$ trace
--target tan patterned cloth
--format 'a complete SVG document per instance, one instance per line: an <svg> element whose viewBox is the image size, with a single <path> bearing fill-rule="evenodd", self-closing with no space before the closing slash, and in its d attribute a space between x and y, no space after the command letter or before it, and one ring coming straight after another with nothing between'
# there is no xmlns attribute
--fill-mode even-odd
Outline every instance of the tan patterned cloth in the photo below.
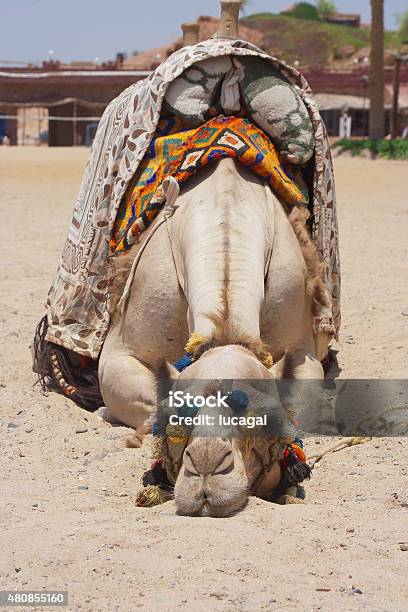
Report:
<svg viewBox="0 0 408 612"><path fill-rule="evenodd" d="M333 303L315 320L315 329L337 336L340 324L340 273L338 247L338 236L332 163L327 134L307 82L296 70L267 55L250 43L238 40L211 39L177 51L166 60L147 78L129 87L108 105L100 122L85 171L56 278L49 292L46 308L49 327L46 339L57 344L94 359L98 357L108 330L111 312L109 290L112 272L109 256L109 241L120 202L132 177L137 169L156 130L165 93L170 83L192 64L214 57L226 55L251 55L265 58L291 82L298 87L312 119L316 141L313 206L314 217L313 234L317 247L326 266L326 286Z"/></svg>

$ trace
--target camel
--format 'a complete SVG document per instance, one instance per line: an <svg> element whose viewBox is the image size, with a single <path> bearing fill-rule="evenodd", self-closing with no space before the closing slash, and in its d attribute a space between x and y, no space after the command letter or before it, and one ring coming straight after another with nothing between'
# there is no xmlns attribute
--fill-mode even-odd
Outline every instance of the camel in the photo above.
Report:
<svg viewBox="0 0 408 612"><path fill-rule="evenodd" d="M111 422L121 422L135 429L140 439L150 427L156 411L158 378L168 377L176 385L187 385L194 380L247 379L270 380L283 377L321 381L324 376L321 361L327 351L328 337L313 335L313 317L327 302L322 276L323 267L306 229L307 210L299 208L288 211L261 178L231 159L224 159L207 167L184 185L177 199L174 214L161 224L164 212L155 220L155 230L145 247L133 275L128 300L123 311L116 306L99 361L99 382L105 404L104 417ZM177 510L183 514L209 513L214 516L227 516L243 507L251 493L266 498L280 480L280 460L286 441L285 437L260 438L251 445L233 436L202 437L199 430L193 430L184 451L169 478L173 485ZM123 286L123 270L127 271L138 247L134 245L129 253L114 260L116 285L113 290L118 301ZM180 373L168 364L180 358L187 340L193 334L203 340L194 347L192 364Z"/></svg>

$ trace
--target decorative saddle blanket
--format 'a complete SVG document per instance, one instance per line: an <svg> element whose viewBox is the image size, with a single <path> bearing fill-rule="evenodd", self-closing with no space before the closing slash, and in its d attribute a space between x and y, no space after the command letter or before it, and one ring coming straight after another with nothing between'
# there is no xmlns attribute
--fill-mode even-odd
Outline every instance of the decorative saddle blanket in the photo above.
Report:
<svg viewBox="0 0 408 612"><path fill-rule="evenodd" d="M132 245L143 230L147 228L163 207L165 202L165 197L160 185L167 176L172 176L181 185L193 175L210 163L226 157L236 158L243 165L265 179L277 196L290 206L303 205L308 204L308 192L305 184L301 185L302 179L299 170L288 165L283 166L273 144L263 131L247 119L234 116L229 117L219 116L194 129L183 128L180 121L171 117L162 119L136 174L130 183L118 211L110 244L111 250L117 253L125 250ZM292 178L292 174L297 174L297 182Z"/></svg>

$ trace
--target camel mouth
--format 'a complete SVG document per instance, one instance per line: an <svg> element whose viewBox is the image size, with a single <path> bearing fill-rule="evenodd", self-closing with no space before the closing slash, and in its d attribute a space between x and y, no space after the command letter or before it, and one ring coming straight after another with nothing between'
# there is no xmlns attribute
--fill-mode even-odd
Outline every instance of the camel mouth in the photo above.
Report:
<svg viewBox="0 0 408 612"><path fill-rule="evenodd" d="M248 496L244 494L233 499L224 500L223 504L212 503L207 498L200 501L190 499L188 503L185 505L182 500L175 498L177 510L177 515L183 516L217 518L228 518L235 515L246 507L248 502Z"/></svg>

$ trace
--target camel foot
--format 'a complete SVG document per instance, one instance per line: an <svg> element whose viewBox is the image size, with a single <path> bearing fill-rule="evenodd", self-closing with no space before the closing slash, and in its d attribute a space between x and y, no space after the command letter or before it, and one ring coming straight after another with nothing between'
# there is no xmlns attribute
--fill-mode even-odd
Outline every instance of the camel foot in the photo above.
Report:
<svg viewBox="0 0 408 612"><path fill-rule="evenodd" d="M143 425L139 427L127 438L126 443L127 448L139 448L142 446L145 435L151 433L152 427L152 419L150 418L145 421Z"/></svg>
<svg viewBox="0 0 408 612"><path fill-rule="evenodd" d="M134 431L132 435L131 435L126 439L126 443L125 443L127 448L139 448L143 445L144 434L137 431Z"/></svg>

